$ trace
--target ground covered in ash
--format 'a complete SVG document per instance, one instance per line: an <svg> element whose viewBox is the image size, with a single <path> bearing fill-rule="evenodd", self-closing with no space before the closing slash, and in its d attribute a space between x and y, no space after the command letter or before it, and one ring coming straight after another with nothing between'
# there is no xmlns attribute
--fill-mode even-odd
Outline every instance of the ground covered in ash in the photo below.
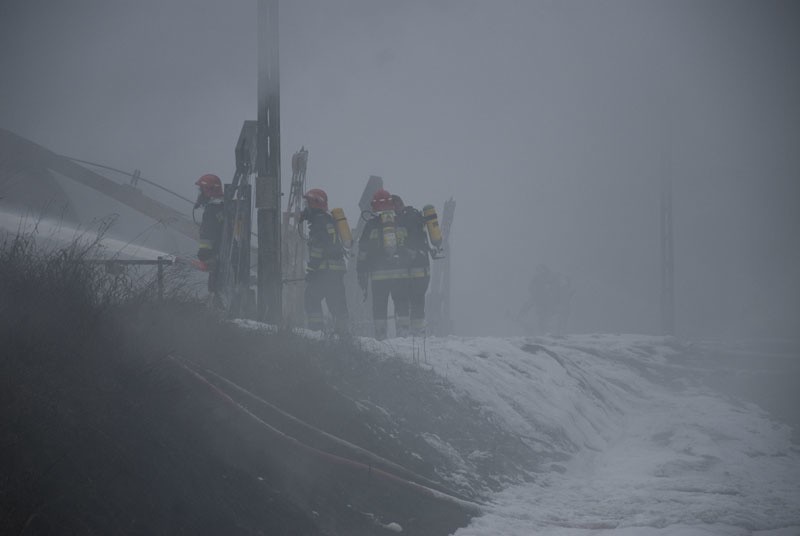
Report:
<svg viewBox="0 0 800 536"><path fill-rule="evenodd" d="M3 312L0 370L0 534L391 534L446 535L467 524L477 512L473 505L502 485L503 463L477 457L469 473L452 460L495 449L535 466L534 456L451 392L445 379L402 359L379 359L360 348L358 341L314 340L291 332L250 329L215 318L193 304L169 303L161 306L138 303L111 309L90 320L43 307L14 317L7 306ZM431 446L437 436L458 450L451 456Z"/></svg>

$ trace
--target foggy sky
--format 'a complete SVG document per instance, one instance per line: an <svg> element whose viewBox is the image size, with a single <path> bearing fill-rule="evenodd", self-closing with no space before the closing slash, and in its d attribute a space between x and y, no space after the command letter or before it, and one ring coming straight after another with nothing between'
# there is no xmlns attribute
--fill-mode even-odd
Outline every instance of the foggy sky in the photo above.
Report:
<svg viewBox="0 0 800 536"><path fill-rule="evenodd" d="M327 189L332 206L343 206L354 226L358 199L369 174L382 175L387 188L417 207L433 202L439 211L451 195L457 203L453 237L455 327L460 334L511 334L525 331L508 316L519 309L535 266L542 262L572 278L576 293L568 331L659 333L659 179L669 171L674 180L676 325L680 336L796 336L800 327L800 255L797 236L800 226L800 7L792 1L483 1L295 0L281 4L281 108L284 191L288 192L291 154L304 144L309 150L309 186ZM69 1L5 0L0 6L0 125L60 153L130 170L134 168L191 198L197 176L212 171L229 181L234 171L233 149L243 120L256 118L256 1Z"/></svg>

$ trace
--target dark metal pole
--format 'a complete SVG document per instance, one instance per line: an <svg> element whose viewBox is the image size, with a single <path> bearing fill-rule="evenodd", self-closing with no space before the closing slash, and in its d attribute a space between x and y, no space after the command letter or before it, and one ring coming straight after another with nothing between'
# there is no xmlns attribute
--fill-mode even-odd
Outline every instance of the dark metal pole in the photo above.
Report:
<svg viewBox="0 0 800 536"><path fill-rule="evenodd" d="M671 150L668 142L664 150L661 180L661 201L660 205L661 225L661 258L662 262L661 277L661 305L662 335L675 335L674 306L674 256L673 233L672 188Z"/></svg>
<svg viewBox="0 0 800 536"><path fill-rule="evenodd" d="M279 323L282 319L281 230L280 135L280 95L279 72L278 0L259 0L258 9L258 50L259 63L258 86L258 108L256 200L258 235L258 292L257 301L259 318L272 323Z"/></svg>

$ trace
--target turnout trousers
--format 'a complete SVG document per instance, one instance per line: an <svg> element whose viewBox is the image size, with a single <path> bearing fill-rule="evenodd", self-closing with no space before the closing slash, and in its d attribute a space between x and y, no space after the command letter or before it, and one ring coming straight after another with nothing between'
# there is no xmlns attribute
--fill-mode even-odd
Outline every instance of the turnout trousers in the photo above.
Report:
<svg viewBox="0 0 800 536"><path fill-rule="evenodd" d="M389 279L374 279L371 281L372 309L375 334L375 339L382 340L387 337L388 325L388 302L391 295L393 301L396 315L398 307L403 308L404 306L405 294L403 290L404 279L387 278Z"/></svg>
<svg viewBox="0 0 800 536"><path fill-rule="evenodd" d="M400 302L395 302L396 323L398 331L398 336L423 336L425 333L425 308L426 294L430 281L430 275L412 277L402 280L402 293L404 296Z"/></svg>
<svg viewBox="0 0 800 536"><path fill-rule="evenodd" d="M322 301L325 300L327 307L334 319L334 328L336 332L341 334L347 332L348 314L344 282L344 271L319 270L308 275L306 283L304 298L304 306L307 318L308 329L321 331L324 327L324 322L322 306Z"/></svg>

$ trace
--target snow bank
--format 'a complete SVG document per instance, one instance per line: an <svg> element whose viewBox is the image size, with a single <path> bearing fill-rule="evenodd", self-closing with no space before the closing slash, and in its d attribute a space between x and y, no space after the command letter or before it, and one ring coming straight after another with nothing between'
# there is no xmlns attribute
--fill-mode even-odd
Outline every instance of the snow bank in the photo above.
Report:
<svg viewBox="0 0 800 536"><path fill-rule="evenodd" d="M400 357L431 368L447 380L457 394L474 400L503 427L543 454L558 452L570 455L570 462L552 465L552 471L540 473L534 482L512 486L493 496L494 510L458 532L456 536L493 535L679 535L800 534L800 449L791 443L789 428L771 421L757 406L729 401L692 381L690 370L681 367L680 349L665 338L628 335L588 335L559 338L464 338L394 339L382 342L363 338L364 347L382 355Z"/></svg>

